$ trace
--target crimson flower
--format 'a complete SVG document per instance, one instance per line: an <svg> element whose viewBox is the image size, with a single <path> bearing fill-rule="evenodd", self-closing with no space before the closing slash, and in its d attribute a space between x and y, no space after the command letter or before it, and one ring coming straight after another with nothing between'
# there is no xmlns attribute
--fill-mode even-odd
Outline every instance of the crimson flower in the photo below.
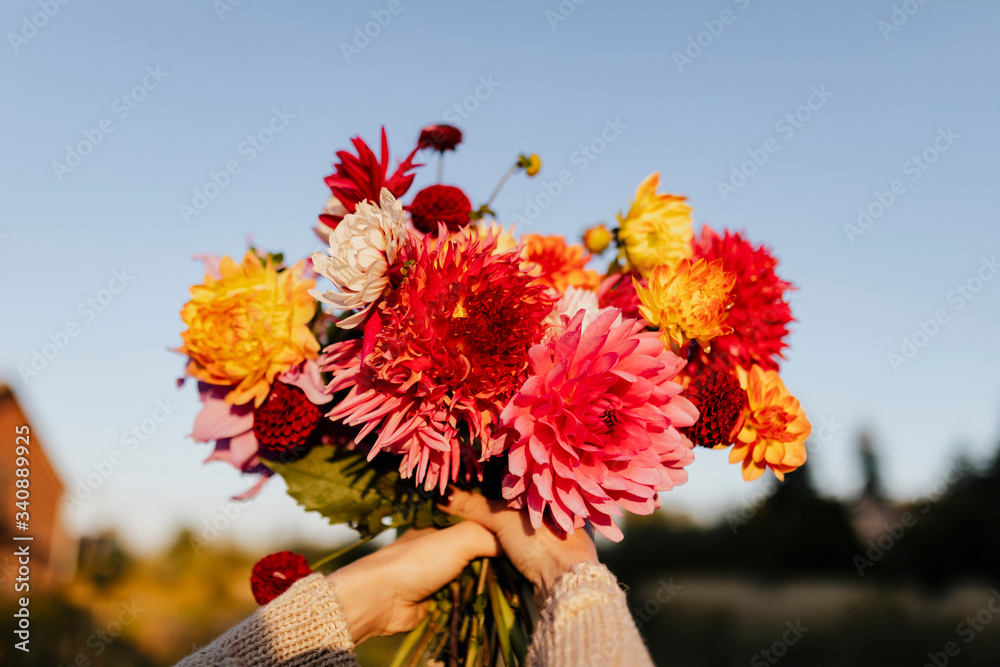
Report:
<svg viewBox="0 0 1000 667"><path fill-rule="evenodd" d="M786 344L783 340L788 333L787 325L793 320L789 305L785 299L785 292L795 287L775 274L777 261L766 246L755 246L747 240L742 232L733 233L727 229L721 237L706 224L699 237L695 238L693 260L703 258L709 261L721 259L724 271L736 274L735 298L725 323L732 328L732 332L712 339L710 353L698 351L686 373L696 375L706 368L731 372L736 365L747 369L756 364L765 370L776 370Z"/></svg>
<svg viewBox="0 0 1000 667"><path fill-rule="evenodd" d="M424 233L429 233L437 230L438 222L442 222L447 226L449 231L453 233L458 231L469 223L472 209L471 203L463 191L459 188L447 185L431 185L418 192L413 201L407 208L410 213L413 224L418 230Z"/></svg>
<svg viewBox="0 0 1000 667"><path fill-rule="evenodd" d="M320 408L308 399L303 391L298 387L280 382L275 382L264 402L254 410L253 432L258 442L258 454L266 458L274 458L304 446L323 416Z"/></svg>
<svg viewBox="0 0 1000 667"><path fill-rule="evenodd" d="M699 419L694 425L680 429L694 444L711 448L720 447L727 447L733 442L742 412L747 403L747 397L738 380L732 373L721 371L707 370L694 378L685 390L685 395L699 411Z"/></svg>
<svg viewBox="0 0 1000 667"><path fill-rule="evenodd" d="M352 142L357 152L357 157L346 150L336 152L340 163L335 165L335 172L324 180L341 207L327 205L328 212L320 215L320 221L332 230L347 213L353 213L358 203L365 200L375 203L379 203L382 187L387 188L397 199L408 191L416 175L407 173L422 165L413 163L416 147L398 166L391 176L388 175L389 163L389 149L384 126L381 132L381 159L377 158L369 146L359 137L352 138Z"/></svg>
<svg viewBox="0 0 1000 667"><path fill-rule="evenodd" d="M289 551L283 551L266 556L254 565L251 575L251 589L254 597L258 604L265 605L289 589L294 582L312 574L307 561L303 556Z"/></svg>
<svg viewBox="0 0 1000 667"><path fill-rule="evenodd" d="M425 127L421 130L418 141L418 149L424 149L429 148L442 153L448 150L455 150L456 146L462 141L463 135L460 129L451 125L443 124L433 124Z"/></svg>

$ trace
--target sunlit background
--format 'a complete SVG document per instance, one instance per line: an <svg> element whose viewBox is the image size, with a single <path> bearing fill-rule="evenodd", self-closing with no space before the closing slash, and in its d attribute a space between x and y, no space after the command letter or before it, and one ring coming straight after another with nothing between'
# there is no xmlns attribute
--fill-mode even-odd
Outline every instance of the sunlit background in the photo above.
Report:
<svg viewBox="0 0 1000 667"><path fill-rule="evenodd" d="M537 179L512 178L494 204L502 222L521 218L521 230L572 236L626 208L640 180L658 170L665 190L690 197L697 224L740 229L774 249L782 276L793 283L794 330L781 374L814 423L808 466L819 494L851 504L864 489L858 434L869 431L889 502L932 496L956 458L988 466L1000 440L1000 387L995 340L1000 324L1000 237L995 198L1000 135L998 86L1000 7L990 2L861 1L802 3L745 0L673 3L553 0L484 3L195 1L152 3L14 0L0 9L4 101L0 108L0 271L4 310L0 325L0 378L11 387L67 491L63 522L74 537L113 531L130 552L153 555L174 542L179 529L204 530L230 498L255 482L222 463L201 464L211 449L187 438L199 404L192 383L178 390L180 309L202 272L197 253L242 255L248 242L298 259L321 247L310 230L329 193L323 182L338 150L359 134L374 145L384 124L395 160L410 151L423 124L443 121L461 125L466 141L445 160L445 182L460 185L478 205L519 151L537 152L545 163ZM277 477L226 526L224 538L257 555L289 542L329 548L349 535L298 509ZM723 452L699 451L687 484L663 496L664 506L708 527L772 488L774 479L746 484ZM431 158L410 192L433 181L436 159ZM553 184L565 169L570 182L556 195ZM269 127L266 145L247 142ZM107 470L96 485L85 480Z"/></svg>

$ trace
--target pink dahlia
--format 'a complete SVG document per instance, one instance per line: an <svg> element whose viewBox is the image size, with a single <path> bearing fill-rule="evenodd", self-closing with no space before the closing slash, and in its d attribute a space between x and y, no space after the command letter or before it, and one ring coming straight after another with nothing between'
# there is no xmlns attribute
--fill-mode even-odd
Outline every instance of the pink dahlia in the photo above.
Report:
<svg viewBox="0 0 1000 667"><path fill-rule="evenodd" d="M664 347L657 332L646 332L644 323L633 319L621 320L619 311L609 308L584 328L582 311L572 318L561 335L529 349L532 374L504 409L500 419L511 441L507 474L503 482L503 495L513 507L527 507L532 525L539 528L546 511L560 528L569 533L591 520L596 529L611 540L620 541L624 537L612 518L623 515L620 508L639 514L651 514L660 502L657 493L687 481L685 466L693 461L692 444L676 429L694 424L699 412L681 393L681 386L672 381L685 362Z"/></svg>
<svg viewBox="0 0 1000 667"><path fill-rule="evenodd" d="M726 324L733 332L713 338L709 354L698 350L687 373L695 375L708 368L724 372L732 372L736 365L748 369L755 364L766 370L778 370L777 358L782 358L782 350L788 345L783 341L789 331L787 325L793 320L789 305L785 299L785 292L794 288L791 283L781 279L775 272L777 261L766 246L755 246L740 232L734 233L726 229L721 237L706 224L698 238L693 239L694 251L692 260L704 258L709 261L721 259L725 271L736 275L733 304L727 312Z"/></svg>
<svg viewBox="0 0 1000 667"><path fill-rule="evenodd" d="M345 398L328 413L328 418L361 427L356 442L373 432L378 435L369 453L369 461L382 450L401 455L400 473L428 489L443 489L462 474L468 480L483 460L497 453L493 430L502 408L529 375L528 349L543 338L554 299L532 276L519 269L520 257L514 253L494 254L497 236L449 238L445 236L410 237L406 250L407 266L398 288L390 291L377 308L376 329L363 340L353 339L327 347L323 369L334 372L327 393L350 389Z"/></svg>

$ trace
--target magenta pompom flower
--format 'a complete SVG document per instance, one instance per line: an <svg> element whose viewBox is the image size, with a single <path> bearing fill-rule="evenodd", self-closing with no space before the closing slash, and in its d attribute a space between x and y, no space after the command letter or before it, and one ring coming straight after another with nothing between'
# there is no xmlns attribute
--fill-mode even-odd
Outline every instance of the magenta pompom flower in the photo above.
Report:
<svg viewBox="0 0 1000 667"><path fill-rule="evenodd" d="M651 514L660 503L657 493L687 481L685 466L693 461L692 443L676 429L694 424L699 414L693 404L680 395L681 386L671 381L686 362L664 348L657 333L644 331L644 323L633 319L621 320L618 309L607 309L584 328L583 313L576 313L560 335L530 348L529 357L533 374L501 413L501 425L513 442L509 449L509 471L503 482L503 495L513 507L527 507L532 525L539 528L546 512L567 533L590 521L601 534L617 542L624 536L612 518L622 516L621 507L636 514Z"/></svg>

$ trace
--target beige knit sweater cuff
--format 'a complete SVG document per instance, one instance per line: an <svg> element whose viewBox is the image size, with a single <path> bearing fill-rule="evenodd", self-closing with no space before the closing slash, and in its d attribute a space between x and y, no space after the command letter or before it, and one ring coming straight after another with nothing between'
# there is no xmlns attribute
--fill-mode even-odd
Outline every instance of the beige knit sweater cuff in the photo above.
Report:
<svg viewBox="0 0 1000 667"><path fill-rule="evenodd" d="M653 663L629 612L625 596L612 573L604 565L578 564L556 581L535 631L527 662L528 667L552 667L568 665L601 665L605 667L653 667Z"/></svg>
<svg viewBox="0 0 1000 667"><path fill-rule="evenodd" d="M332 586L322 574L313 574L296 582L283 594L268 604L259 608L253 615L205 647L178 663L176 667L258 667L279 665L283 667L356 667L357 663L353 653L354 646L343 611Z"/></svg>

